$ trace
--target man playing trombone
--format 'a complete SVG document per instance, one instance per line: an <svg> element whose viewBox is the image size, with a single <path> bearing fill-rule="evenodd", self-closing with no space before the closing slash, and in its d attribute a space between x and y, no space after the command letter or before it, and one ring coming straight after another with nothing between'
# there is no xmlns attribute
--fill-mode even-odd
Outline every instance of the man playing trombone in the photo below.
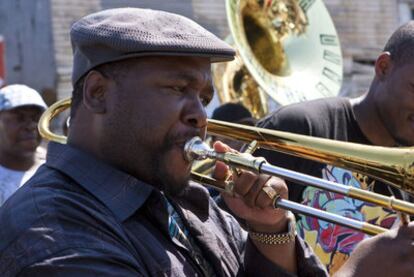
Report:
<svg viewBox="0 0 414 277"><path fill-rule="evenodd" d="M375 75L368 92L358 99L351 99L338 97L305 102L283 107L261 121L258 126L270 129L362 144L392 147L397 146L414 146L414 77L414 22L409 22L395 31L388 41L375 63ZM362 233L309 217L302 216L298 221L298 231L314 249L331 273L339 269L359 242L367 237ZM375 207L365 202L320 190L310 186L306 187L288 182L290 199L313 207L318 207L330 212L371 223L388 228L398 223L397 214L388 209ZM397 198L403 198L400 191L372 178L338 167L264 150L258 150L257 155L265 157L269 163L336 182L386 195L393 195ZM382 153L378 152L379 159Z"/></svg>

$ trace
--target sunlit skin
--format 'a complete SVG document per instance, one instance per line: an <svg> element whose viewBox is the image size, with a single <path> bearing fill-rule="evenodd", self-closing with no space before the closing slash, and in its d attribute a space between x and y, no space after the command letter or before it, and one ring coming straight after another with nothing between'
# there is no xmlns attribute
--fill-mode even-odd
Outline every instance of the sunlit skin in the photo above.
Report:
<svg viewBox="0 0 414 277"><path fill-rule="evenodd" d="M411 223L407 226L403 226L365 240L361 242L344 265L342 266L340 272L335 273L334 277L369 276L413 276L413 268L412 257L414 253L413 236L414 238L414 224Z"/></svg>
<svg viewBox="0 0 414 277"><path fill-rule="evenodd" d="M40 108L32 106L24 106L8 110L0 111L0 164L10 169L22 171L26 171L32 167L35 161L35 152L41 141L40 135L37 130L37 124L42 112Z"/></svg>
<svg viewBox="0 0 414 277"><path fill-rule="evenodd" d="M367 94L361 98L354 101L354 111L358 122L362 130L367 137L373 144L381 146L414 146L414 62L407 61L396 65L388 52L384 52L378 58L375 65L375 78Z"/></svg>
<svg viewBox="0 0 414 277"><path fill-rule="evenodd" d="M149 184L171 195L179 194L188 184L190 174L191 164L184 159L183 148L186 141L195 136L205 137L207 121L205 107L213 96L213 90L209 59L190 57L144 57L131 60L127 68L115 80L102 74L99 70L91 70L86 77L83 92L83 100L71 122L68 138L68 144L75 146ZM282 197L287 198L287 188L283 180L258 175L245 171L241 175L234 177L237 197L224 196L229 207L239 216L246 219L253 230L267 232L286 232L288 219L284 211L271 209L272 200L260 189L266 184L273 187ZM254 243L265 256L292 272L296 271L294 243L274 246ZM227 166L219 163L216 167L216 177L222 179L229 174ZM217 151L234 151L227 146L218 142L214 146Z"/></svg>

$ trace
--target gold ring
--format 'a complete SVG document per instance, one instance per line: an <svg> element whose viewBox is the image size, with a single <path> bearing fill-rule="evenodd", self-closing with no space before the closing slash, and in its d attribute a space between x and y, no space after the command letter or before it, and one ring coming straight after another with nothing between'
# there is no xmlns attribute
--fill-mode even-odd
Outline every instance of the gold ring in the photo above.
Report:
<svg viewBox="0 0 414 277"><path fill-rule="evenodd" d="M242 171L238 168L235 167L232 169L233 171L237 176L238 178L242 173Z"/></svg>
<svg viewBox="0 0 414 277"><path fill-rule="evenodd" d="M265 186L261 188L263 189L262 190L267 194L268 197L269 195L270 200L274 201L279 195L276 190L273 190L275 189L270 186Z"/></svg>
<svg viewBox="0 0 414 277"><path fill-rule="evenodd" d="M234 182L232 181L227 181L226 180L225 185L224 191L226 192L232 196L234 196Z"/></svg>

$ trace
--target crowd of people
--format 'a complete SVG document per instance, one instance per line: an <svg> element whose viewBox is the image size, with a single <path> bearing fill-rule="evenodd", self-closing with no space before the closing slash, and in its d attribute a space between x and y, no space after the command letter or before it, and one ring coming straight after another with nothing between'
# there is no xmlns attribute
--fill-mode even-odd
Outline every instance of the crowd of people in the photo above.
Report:
<svg viewBox="0 0 414 277"><path fill-rule="evenodd" d="M232 61L236 55L233 48L188 18L167 12L134 8L121 8L102 11L85 16L72 25L70 35L73 49L72 96L71 111L66 144L48 142L46 158L42 158L37 123L46 106L38 92L24 85L9 85L0 90L0 276L325 276L412 276L414 272L414 224L401 226L395 213L363 202L305 186L299 186L276 177L244 170L231 170L224 163L216 162L211 175L222 182L232 178L233 193L221 193L219 199L213 199L205 187L190 180L191 164L184 156L184 143L196 136L206 138L207 117L205 107L213 99L214 91L210 67L212 63ZM414 62L414 23L410 22L396 30L375 63L375 76L368 92L358 99L334 98L311 101L282 107L257 122L240 103L225 104L214 111L213 118L221 120L348 142L382 146L411 146L414 142ZM347 170L260 149L253 154L265 157L270 163L337 182L410 201L405 193L380 182ZM274 197L288 199L393 229L371 238L362 233L273 207ZM212 145L217 152L239 151L242 146L214 136Z"/></svg>

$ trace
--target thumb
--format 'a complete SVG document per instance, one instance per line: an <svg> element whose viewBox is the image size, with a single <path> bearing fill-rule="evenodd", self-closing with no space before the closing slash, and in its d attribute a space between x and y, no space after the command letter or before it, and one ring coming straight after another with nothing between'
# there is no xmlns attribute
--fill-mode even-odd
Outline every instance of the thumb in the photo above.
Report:
<svg viewBox="0 0 414 277"><path fill-rule="evenodd" d="M228 152L233 150L227 145L220 141L216 141L213 145L213 149L217 152L222 153Z"/></svg>
<svg viewBox="0 0 414 277"><path fill-rule="evenodd" d="M225 180L227 177L229 173L229 168L225 163L218 161L217 160L215 167L214 174L213 172L213 177L219 180ZM213 145L213 149L217 152L219 153L223 153L228 152L232 150L229 146L225 144L220 141L216 141Z"/></svg>

